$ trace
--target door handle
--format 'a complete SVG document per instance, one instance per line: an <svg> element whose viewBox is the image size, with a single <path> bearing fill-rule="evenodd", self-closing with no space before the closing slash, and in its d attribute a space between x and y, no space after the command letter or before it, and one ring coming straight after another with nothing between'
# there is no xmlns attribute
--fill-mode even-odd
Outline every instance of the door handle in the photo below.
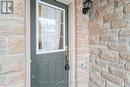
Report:
<svg viewBox="0 0 130 87"><path fill-rule="evenodd" d="M65 69L67 72L70 68L69 64L65 64Z"/></svg>
<svg viewBox="0 0 130 87"><path fill-rule="evenodd" d="M66 54L65 59L65 70L68 71L70 69L69 62L68 54Z"/></svg>

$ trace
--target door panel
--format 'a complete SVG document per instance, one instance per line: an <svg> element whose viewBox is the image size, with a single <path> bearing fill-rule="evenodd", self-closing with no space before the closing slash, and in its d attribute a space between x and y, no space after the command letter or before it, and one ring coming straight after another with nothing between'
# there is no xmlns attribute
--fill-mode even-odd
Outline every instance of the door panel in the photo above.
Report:
<svg viewBox="0 0 130 87"><path fill-rule="evenodd" d="M37 68L38 80L39 82L37 83L42 84L48 84L49 80L49 63L45 61L45 62L40 63L42 64L39 63Z"/></svg>
<svg viewBox="0 0 130 87"><path fill-rule="evenodd" d="M68 71L65 70L66 58L66 53L69 51L65 50L65 46L67 49L68 45L68 32L67 34L68 29L68 25L67 23L68 19L67 15L68 7L65 5L55 1L56 0L39 0L41 1L48 4L53 7L54 5L54 7L63 9L65 12L64 16L59 10L54 10L52 9L51 11L59 12L57 15L61 14L59 15L60 19L54 22L52 20L48 19L47 20L51 20L49 22L59 24L61 23L61 25L55 26L55 28L51 25L50 24L51 28L46 28L46 31L44 27L49 26L48 23L43 26L41 30L43 31L39 31L38 29L40 29L38 22L38 20L40 19L36 18L40 16L37 14L42 13L37 11L37 10L41 9L36 1L39 1L37 0L31 0L31 56L32 60L31 67L31 87L68 87ZM43 23L48 22L46 19L46 14L44 13L45 14L41 14L42 18L40 18L42 24ZM43 42L39 41L39 34L41 34L40 37L42 37L42 41ZM62 19L62 14L64 17L64 19ZM60 37L55 37L56 35L56 34ZM60 20L61 19L61 22L56 22ZM48 13L46 12L44 8L44 12ZM52 35L51 38L49 35ZM50 40L50 39L52 38L54 39ZM49 39L46 39L46 38L50 38ZM55 13L51 14L54 15L54 14ZM50 17L55 17L53 16L52 16ZM49 43L49 40L51 41ZM40 53L37 52L41 51L40 52ZM41 4L42 6L42 3L40 3ZM54 32L55 30L55 34ZM58 30L58 34L57 32ZM43 37L44 35L44 39ZM58 46L57 44L58 42ZM64 23L63 21L64 20ZM58 27L59 26L61 27ZM52 34L53 32L53 35ZM41 50L38 50L39 49Z"/></svg>

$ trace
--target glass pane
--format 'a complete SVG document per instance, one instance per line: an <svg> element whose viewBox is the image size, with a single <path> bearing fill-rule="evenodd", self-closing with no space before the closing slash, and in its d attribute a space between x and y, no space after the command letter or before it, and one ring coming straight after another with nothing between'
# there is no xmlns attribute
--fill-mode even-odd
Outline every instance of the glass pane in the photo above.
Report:
<svg viewBox="0 0 130 87"><path fill-rule="evenodd" d="M38 43L37 41L38 45L38 51L46 52L47 51L52 51L63 50L64 48L65 43L64 40L65 35L64 34L64 11L57 8L52 7L48 5L40 4L39 2L38 9Z"/></svg>

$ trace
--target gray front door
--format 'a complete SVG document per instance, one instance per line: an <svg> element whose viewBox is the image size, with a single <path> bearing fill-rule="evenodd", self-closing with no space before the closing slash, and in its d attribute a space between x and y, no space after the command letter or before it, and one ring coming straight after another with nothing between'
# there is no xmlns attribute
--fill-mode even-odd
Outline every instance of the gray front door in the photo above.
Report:
<svg viewBox="0 0 130 87"><path fill-rule="evenodd" d="M67 6L58 2L57 2L54 0L30 0L31 10L31 60L32 58L31 67L31 87L68 87L68 67L69 69L68 62L68 57L67 59L68 50L67 52L68 46L68 42L67 25L68 21L67 16Z"/></svg>

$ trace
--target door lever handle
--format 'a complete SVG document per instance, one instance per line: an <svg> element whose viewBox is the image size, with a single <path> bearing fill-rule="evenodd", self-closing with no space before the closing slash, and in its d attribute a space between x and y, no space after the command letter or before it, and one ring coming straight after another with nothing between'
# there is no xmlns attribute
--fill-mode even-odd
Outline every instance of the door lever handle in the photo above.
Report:
<svg viewBox="0 0 130 87"><path fill-rule="evenodd" d="M70 68L69 64L65 64L65 69L67 72Z"/></svg>

